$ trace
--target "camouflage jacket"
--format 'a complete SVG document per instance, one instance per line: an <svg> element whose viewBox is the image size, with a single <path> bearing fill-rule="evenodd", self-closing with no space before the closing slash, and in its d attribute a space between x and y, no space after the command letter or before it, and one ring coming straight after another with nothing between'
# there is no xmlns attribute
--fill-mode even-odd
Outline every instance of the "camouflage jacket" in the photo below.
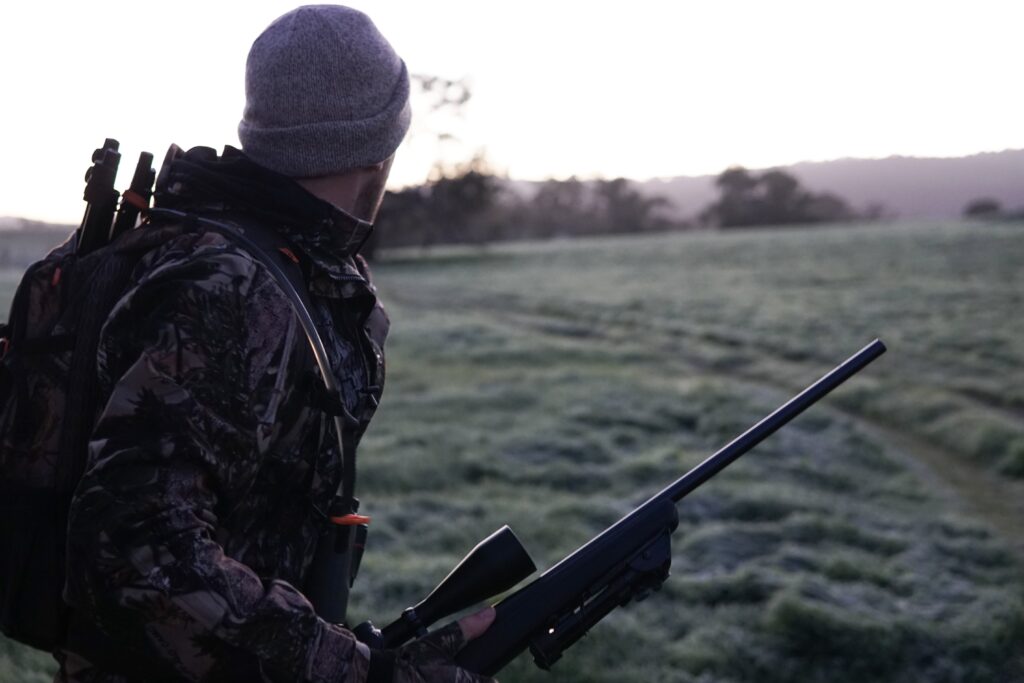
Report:
<svg viewBox="0 0 1024 683"><path fill-rule="evenodd" d="M73 497L69 522L67 600L74 610L60 676L69 681L363 681L370 653L348 631L319 619L301 591L321 524L340 481L340 459L332 421L309 398L317 379L308 343L282 289L258 260L220 233L199 231L178 235L145 255L103 328L97 361L103 400L91 441L87 469ZM354 253L370 227L312 196L292 181L260 168L230 147L221 158L200 147L174 163L157 203L237 226L241 231L254 220L279 232L304 264L314 310L346 407L367 426L384 383L382 345L389 325L362 260ZM126 673L116 673L102 662L133 663Z"/></svg>

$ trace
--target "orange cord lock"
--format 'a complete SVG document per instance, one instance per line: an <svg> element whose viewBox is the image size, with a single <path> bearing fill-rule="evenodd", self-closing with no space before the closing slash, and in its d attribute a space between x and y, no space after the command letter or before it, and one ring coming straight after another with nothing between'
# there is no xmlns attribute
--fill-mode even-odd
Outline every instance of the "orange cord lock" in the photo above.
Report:
<svg viewBox="0 0 1024 683"><path fill-rule="evenodd" d="M62 273L62 271L60 267L55 268L55 269L51 279L51 287L56 287L60 281Z"/></svg>
<svg viewBox="0 0 1024 683"><path fill-rule="evenodd" d="M343 516L334 516L330 517L330 520L333 524L345 526L355 526L370 523L371 519L370 517L356 514L348 514Z"/></svg>

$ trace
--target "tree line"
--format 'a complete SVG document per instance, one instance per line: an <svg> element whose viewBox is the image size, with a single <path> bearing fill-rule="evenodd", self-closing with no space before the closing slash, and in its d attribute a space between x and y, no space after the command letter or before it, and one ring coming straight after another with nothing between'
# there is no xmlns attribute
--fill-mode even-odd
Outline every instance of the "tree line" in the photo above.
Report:
<svg viewBox="0 0 1024 683"><path fill-rule="evenodd" d="M371 255L378 248L421 247L455 243L476 244L497 241L658 232L704 227L730 228L788 224L804 224L880 218L885 212L877 206L858 212L843 199L831 193L814 193L803 188L795 177L783 170L770 170L758 174L739 167L727 169L714 181L719 197L689 220L673 217L671 201L665 196L651 196L638 190L634 183L621 177L609 180L551 179L525 188L493 173L480 155L458 167L434 174L430 181L388 193L380 211L373 240L366 248Z"/></svg>
<svg viewBox="0 0 1024 683"><path fill-rule="evenodd" d="M1015 210L1006 208L996 199L989 197L981 197L968 202L962 212L963 218L988 221L1024 221L1024 207L1020 207Z"/></svg>
<svg viewBox="0 0 1024 683"><path fill-rule="evenodd" d="M803 188L794 176L782 170L772 169L756 174L741 167L732 167L721 173L714 181L720 197L699 213L701 224L726 228L819 223L882 218L885 212L881 206L875 204L864 211L856 211L842 198L830 192L815 193Z"/></svg>

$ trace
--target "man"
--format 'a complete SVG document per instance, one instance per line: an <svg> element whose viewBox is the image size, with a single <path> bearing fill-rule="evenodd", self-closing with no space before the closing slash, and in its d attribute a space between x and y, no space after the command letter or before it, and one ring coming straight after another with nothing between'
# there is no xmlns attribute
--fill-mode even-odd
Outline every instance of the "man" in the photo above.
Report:
<svg viewBox="0 0 1024 683"><path fill-rule="evenodd" d="M371 651L347 630L320 619L302 592L319 533L342 475L332 423L312 398L316 382L310 351L286 295L262 262L223 234L201 229L175 233L143 258L103 328L98 357L101 403L85 473L71 501L66 598L72 609L58 680L77 682L180 681L482 681L450 663L461 644L488 628L494 610L487 610L395 651ZM365 14L340 6L308 6L281 16L253 44L246 67L246 108L238 130L244 151L195 148L165 168L157 189L157 206L223 223L239 231L272 231L301 268L346 410L359 422L352 435L358 441L376 407L384 377L382 346L388 324L358 251L379 208L393 155L410 125L407 68ZM143 230L159 230L169 220L157 218Z"/></svg>

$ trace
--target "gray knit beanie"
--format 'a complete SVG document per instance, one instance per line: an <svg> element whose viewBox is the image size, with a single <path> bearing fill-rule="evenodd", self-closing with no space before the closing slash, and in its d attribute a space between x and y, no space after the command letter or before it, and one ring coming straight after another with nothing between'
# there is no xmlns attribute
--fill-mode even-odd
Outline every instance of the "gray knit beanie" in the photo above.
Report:
<svg viewBox="0 0 1024 683"><path fill-rule="evenodd" d="M334 174L378 163L393 155L410 126L409 79L405 65L365 13L338 5L302 6L276 19L253 43L246 64L246 106L237 131L244 151L257 164L291 177L310 177Z"/></svg>

